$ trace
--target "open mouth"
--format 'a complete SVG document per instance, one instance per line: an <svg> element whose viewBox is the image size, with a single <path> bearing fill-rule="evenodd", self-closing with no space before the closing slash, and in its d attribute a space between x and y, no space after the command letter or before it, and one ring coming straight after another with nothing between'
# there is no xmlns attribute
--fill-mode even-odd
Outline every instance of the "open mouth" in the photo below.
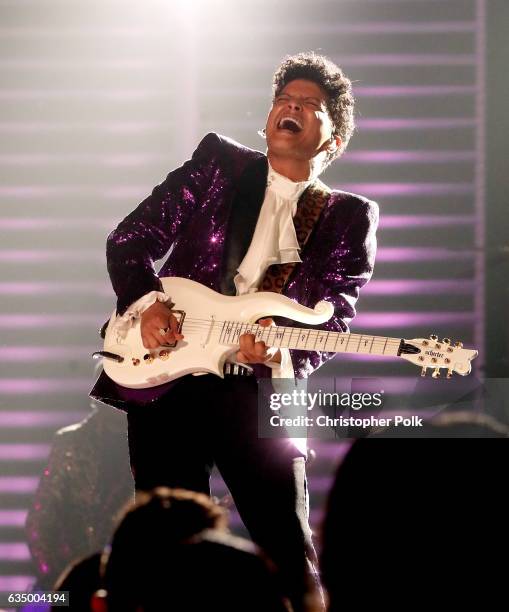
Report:
<svg viewBox="0 0 509 612"><path fill-rule="evenodd" d="M287 130L293 133L298 133L302 131L303 127L299 120L293 117L286 116L282 117L277 126L278 129Z"/></svg>

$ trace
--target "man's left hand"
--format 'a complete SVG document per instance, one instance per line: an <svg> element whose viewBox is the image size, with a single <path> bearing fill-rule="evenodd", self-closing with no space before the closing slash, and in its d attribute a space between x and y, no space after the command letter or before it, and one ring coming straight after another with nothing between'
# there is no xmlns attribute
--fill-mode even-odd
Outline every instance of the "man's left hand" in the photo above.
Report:
<svg viewBox="0 0 509 612"><path fill-rule="evenodd" d="M256 363L265 363L269 361L274 362L281 363L281 353L279 350L274 354L272 350L262 341L255 341L255 335L251 333L241 334L239 341L239 346L240 350L236 353L236 360L241 363L253 364ZM258 320L259 325L264 327L274 325L274 321L270 318Z"/></svg>

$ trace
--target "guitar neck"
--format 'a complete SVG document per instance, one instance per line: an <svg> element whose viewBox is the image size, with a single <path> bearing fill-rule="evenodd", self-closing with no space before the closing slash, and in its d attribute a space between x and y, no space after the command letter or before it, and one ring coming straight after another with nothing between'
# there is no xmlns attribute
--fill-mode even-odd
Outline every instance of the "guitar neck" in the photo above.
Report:
<svg viewBox="0 0 509 612"><path fill-rule="evenodd" d="M402 339L362 334L345 333L306 328L278 326L263 326L256 324L243 323L235 321L224 321L219 336L219 343L233 346L237 345L240 335L247 333L255 334L255 341L263 341L269 346L310 351L319 351L354 354L367 354L385 356L399 356L404 342Z"/></svg>

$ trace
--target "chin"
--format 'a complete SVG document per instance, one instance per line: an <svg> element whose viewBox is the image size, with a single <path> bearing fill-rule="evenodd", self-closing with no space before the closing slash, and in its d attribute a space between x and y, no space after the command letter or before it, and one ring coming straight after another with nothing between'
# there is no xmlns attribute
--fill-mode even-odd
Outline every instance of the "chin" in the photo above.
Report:
<svg viewBox="0 0 509 612"><path fill-rule="evenodd" d="M294 159L299 159L298 153L295 149L287 147L279 147L268 147L268 153L281 158Z"/></svg>
<svg viewBox="0 0 509 612"><path fill-rule="evenodd" d="M278 138L272 138L267 141L267 147L269 152L276 154L282 154L284 153L289 154L293 153L296 154L299 148L298 144L285 139Z"/></svg>

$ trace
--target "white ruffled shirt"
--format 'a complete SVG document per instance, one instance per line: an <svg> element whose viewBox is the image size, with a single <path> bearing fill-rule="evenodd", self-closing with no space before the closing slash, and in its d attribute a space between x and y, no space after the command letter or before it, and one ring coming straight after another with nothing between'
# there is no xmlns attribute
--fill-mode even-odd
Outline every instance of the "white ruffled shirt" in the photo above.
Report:
<svg viewBox="0 0 509 612"><path fill-rule="evenodd" d="M301 262L299 254L299 245L293 221L297 208L298 200L311 181L294 182L273 170L269 162L269 169L266 193L261 209L250 246L238 269L238 273L234 278L234 282L238 295L255 292L268 267L274 264L283 264L293 262Z"/></svg>
<svg viewBox="0 0 509 612"><path fill-rule="evenodd" d="M294 182L275 171L270 164L265 195L251 243L245 256L237 270L238 274L233 278L237 295L256 292L259 284L270 265L280 263L301 262L298 242L293 221L297 208L299 198L312 181ZM170 297L162 292L152 291L133 303L122 316L116 317L115 330L120 336L124 335L136 319L150 306L156 301L166 302ZM295 378L289 350L281 348L281 363L268 361L264 364L272 368L272 378ZM240 363L235 360L236 348L226 361L233 363ZM275 354L278 349L272 346L268 353ZM249 368L249 364L241 364Z"/></svg>

